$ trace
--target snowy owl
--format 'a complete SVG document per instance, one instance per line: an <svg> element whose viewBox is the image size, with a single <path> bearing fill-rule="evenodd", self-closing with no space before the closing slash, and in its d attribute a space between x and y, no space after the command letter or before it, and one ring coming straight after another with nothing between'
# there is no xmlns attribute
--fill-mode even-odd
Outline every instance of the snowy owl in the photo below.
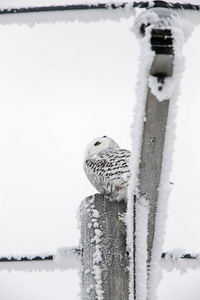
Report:
<svg viewBox="0 0 200 300"><path fill-rule="evenodd" d="M89 180L92 184L101 194L105 194L114 199L118 200L127 199L127 193L128 181L130 177L129 161L130 159L130 151L120 148L116 142L107 136L104 136L99 138L94 139L88 146L85 153L84 170Z"/></svg>

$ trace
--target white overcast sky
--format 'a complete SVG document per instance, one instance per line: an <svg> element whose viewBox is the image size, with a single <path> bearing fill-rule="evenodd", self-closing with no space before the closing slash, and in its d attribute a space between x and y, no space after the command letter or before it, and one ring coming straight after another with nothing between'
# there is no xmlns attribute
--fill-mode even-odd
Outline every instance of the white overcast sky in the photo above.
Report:
<svg viewBox="0 0 200 300"><path fill-rule="evenodd" d="M58 247L79 245L79 235L76 215L81 199L96 192L87 179L82 169L83 155L86 146L93 138L104 135L110 136L123 148L131 149L130 126L133 121L133 109L136 101L135 88L138 71L138 59L140 50L138 41L130 29L134 22L134 13L114 11L110 12L75 12L43 13L30 15L0 16L0 176L0 232L1 240L0 255L7 256L11 254L27 254L47 252L54 253ZM170 197L164 251L179 247L191 253L200 251L200 223L199 219L200 205L200 142L199 133L200 89L199 78L200 26L195 29L183 50L185 57L185 70L181 83L181 93L178 104L176 139L173 169L170 180L174 183ZM75 271L46 273L37 273L11 272L3 271L0 276L4 292L2 300L22 299L78 299L76 295L78 283L78 277ZM66 4L66 1L27 1L1 0L0 8L35 5ZM19 292L18 280L27 288ZM160 300L166 300L163 287ZM191 274L180 285L185 287ZM169 282L174 276L180 281L179 277L167 274ZM187 290L180 299L187 300ZM196 292L191 300L200 299ZM35 285L42 281L43 285L36 289ZM9 286L13 286L14 292L10 292ZM56 297L59 289L61 298ZM68 281L67 296L65 285ZM179 299L177 295L170 299ZM53 289L49 293L49 285ZM193 279L199 277L199 272ZM31 296L27 296L31 289Z"/></svg>

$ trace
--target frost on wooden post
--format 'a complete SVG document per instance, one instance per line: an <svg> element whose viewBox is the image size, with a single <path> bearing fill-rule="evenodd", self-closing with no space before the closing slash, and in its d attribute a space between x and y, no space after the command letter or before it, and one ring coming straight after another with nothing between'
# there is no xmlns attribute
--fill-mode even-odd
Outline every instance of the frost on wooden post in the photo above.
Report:
<svg viewBox="0 0 200 300"><path fill-rule="evenodd" d="M123 218L126 211L126 203L123 201L110 201L109 198L101 194L96 194L83 200L80 208L81 224L82 263L82 300L107 300L111 299L120 300L128 300L128 287L129 283L128 272L128 257L126 249L126 227Z"/></svg>

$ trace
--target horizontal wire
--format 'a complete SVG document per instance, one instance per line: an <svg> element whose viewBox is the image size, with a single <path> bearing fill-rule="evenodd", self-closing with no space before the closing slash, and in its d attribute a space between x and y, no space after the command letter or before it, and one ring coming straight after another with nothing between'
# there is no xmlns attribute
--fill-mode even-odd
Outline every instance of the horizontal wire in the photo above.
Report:
<svg viewBox="0 0 200 300"><path fill-rule="evenodd" d="M45 257L39 256L40 255L33 257L24 257L14 256L7 258L9 257L0 257L0 262L15 262L32 261L47 261L52 260L54 259L54 255L49 255ZM179 259L177 258L186 259L198 259L199 255L200 256L199 254L193 255L189 254L185 254L181 256L177 257L178 256L166 252L162 253L161 258L166 258ZM81 249L69 249L65 252L81 255L82 252Z"/></svg>
<svg viewBox="0 0 200 300"><path fill-rule="evenodd" d="M28 257L9 257L11 258L6 257L2 257L0 258L0 262L16 262L31 261L40 261L53 260L53 255L51 255L44 257L40 256L36 256L32 258Z"/></svg>
<svg viewBox="0 0 200 300"><path fill-rule="evenodd" d="M114 4L116 3L108 4L104 3L94 4L82 4L66 5L50 6L32 7L16 8L2 9L0 10L0 14L7 14L28 13L47 12L62 11L83 10L102 9L106 9L110 8L115 9L120 8L124 8L129 4L130 6L130 3L125 2L121 4ZM196 5L188 3L173 3L161 1L148 2L144 2L143 1L139 2L133 2L132 5L133 8L139 7L140 8L147 8L160 7L172 9L188 10L192 10L199 11L200 9L200 5Z"/></svg>

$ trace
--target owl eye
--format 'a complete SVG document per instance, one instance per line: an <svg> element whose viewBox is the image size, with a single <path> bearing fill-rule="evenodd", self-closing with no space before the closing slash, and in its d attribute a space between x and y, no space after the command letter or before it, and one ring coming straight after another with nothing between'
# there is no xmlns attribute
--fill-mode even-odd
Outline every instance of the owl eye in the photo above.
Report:
<svg viewBox="0 0 200 300"><path fill-rule="evenodd" d="M94 145L95 146L97 146L101 144L98 140Z"/></svg>

